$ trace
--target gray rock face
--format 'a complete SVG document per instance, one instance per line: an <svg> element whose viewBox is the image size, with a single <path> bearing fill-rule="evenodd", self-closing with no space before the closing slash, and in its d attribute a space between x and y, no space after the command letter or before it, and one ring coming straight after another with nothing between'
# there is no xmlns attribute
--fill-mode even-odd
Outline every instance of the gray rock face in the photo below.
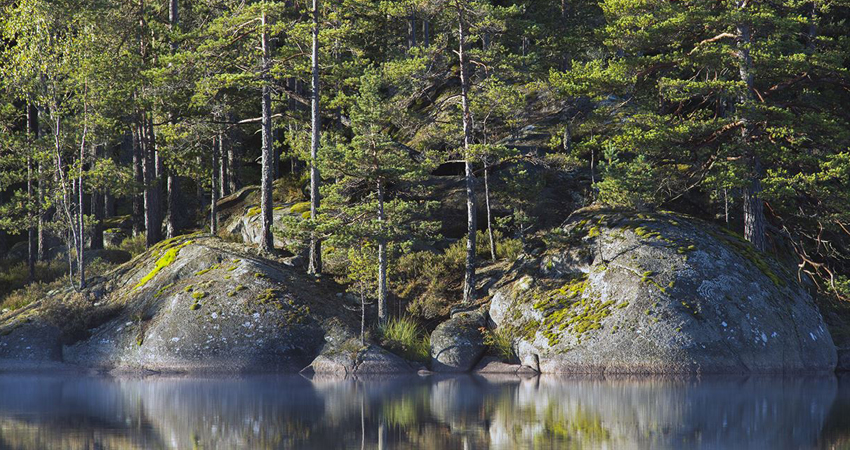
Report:
<svg viewBox="0 0 850 450"><path fill-rule="evenodd" d="M330 304L336 300L334 293L323 291L312 279L263 259L232 253L216 246L216 240L202 238L175 242L159 256L134 264L118 281L105 305L123 302L115 317L92 330L90 337L65 348L62 356L65 362L82 366L124 371L148 370L190 372L282 371L296 372L311 362L324 343L324 320L340 312ZM164 261L168 252L176 250L171 262Z"/></svg>
<svg viewBox="0 0 850 450"><path fill-rule="evenodd" d="M810 295L796 282L796 277L766 255L761 255L740 238L708 223L670 214L631 214L613 211L579 212L549 241L553 243L542 255L521 259L503 284L495 289L489 314L494 324L512 333L516 350L523 364L547 373L754 373L834 370L837 352L827 328Z"/></svg>
<svg viewBox="0 0 850 450"><path fill-rule="evenodd" d="M370 374L392 374L413 373L413 367L405 360L373 344L359 345L359 341L353 341L348 345L337 347L326 347L319 356L317 356L306 370L322 375L347 375Z"/></svg>
<svg viewBox="0 0 850 450"><path fill-rule="evenodd" d="M4 335L0 336L0 360L14 360L32 362L62 361L62 348L61 333L58 328L38 321L22 321L4 330Z"/></svg>
<svg viewBox="0 0 850 450"><path fill-rule="evenodd" d="M413 367L405 360L391 353L380 347L367 342L365 345L361 345L360 339L350 330L337 326L328 326L325 338L326 343L321 352L303 372L317 375L340 376L363 374L378 374L413 373Z"/></svg>
<svg viewBox="0 0 850 450"><path fill-rule="evenodd" d="M484 357L475 368L474 372L481 374L498 374L507 375L530 376L534 376L538 374L537 371L529 367L518 364L507 363L492 357Z"/></svg>
<svg viewBox="0 0 850 450"><path fill-rule="evenodd" d="M431 369L437 372L467 372L478 362L486 349L480 328L486 326L487 321L485 312L479 311L458 313L448 320L440 324L432 333L430 339Z"/></svg>
<svg viewBox="0 0 850 450"><path fill-rule="evenodd" d="M261 216L256 210L249 210L244 214L234 217L224 226L224 232L228 234L239 236L243 242L258 245L262 238L261 233L262 229ZM280 224L283 216L301 216L290 211L293 204L279 205L274 207L272 215L274 224ZM278 237L275 237L275 248L286 248L286 242Z"/></svg>

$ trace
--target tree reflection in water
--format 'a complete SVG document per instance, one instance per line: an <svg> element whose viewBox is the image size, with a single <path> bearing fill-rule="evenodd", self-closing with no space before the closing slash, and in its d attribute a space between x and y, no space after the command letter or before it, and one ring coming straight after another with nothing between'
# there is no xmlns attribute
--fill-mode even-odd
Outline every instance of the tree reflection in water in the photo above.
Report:
<svg viewBox="0 0 850 450"><path fill-rule="evenodd" d="M705 377L701 378L539 377L528 378L467 376L397 377L342 379L289 376L252 376L233 378L164 377L131 378L68 377L0 375L0 448L27 449L217 449L346 448L441 449L590 448L645 449L668 448L829 448L850 443L850 379L831 377Z"/></svg>

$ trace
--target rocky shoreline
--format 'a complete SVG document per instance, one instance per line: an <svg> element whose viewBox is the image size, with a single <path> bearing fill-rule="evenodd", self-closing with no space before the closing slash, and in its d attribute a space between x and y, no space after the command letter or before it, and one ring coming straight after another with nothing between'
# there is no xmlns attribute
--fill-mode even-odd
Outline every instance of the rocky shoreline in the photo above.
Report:
<svg viewBox="0 0 850 450"><path fill-rule="evenodd" d="M372 342L359 343L359 306L332 283L306 276L291 260L255 256L243 246L205 235L184 236L164 242L93 283L82 293L66 290L0 317L0 371L67 371L129 373L202 373L303 372L333 375L385 374L422 372L527 375L542 373L611 374L711 374L828 372L848 368L848 352L839 353L813 299L791 273L779 263L752 251L740 238L713 225L671 213L627 214L615 211L591 210L578 212L551 233L546 246L523 254L486 293L486 301L469 310L457 312L434 329L430 338L430 363L410 362ZM486 336L507 336L513 356L494 355ZM244 234L249 222L236 231Z"/></svg>

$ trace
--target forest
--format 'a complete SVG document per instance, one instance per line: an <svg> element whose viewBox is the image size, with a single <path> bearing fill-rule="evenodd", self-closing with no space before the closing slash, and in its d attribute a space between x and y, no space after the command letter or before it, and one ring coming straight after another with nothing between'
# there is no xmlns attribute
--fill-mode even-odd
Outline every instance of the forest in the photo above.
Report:
<svg viewBox="0 0 850 450"><path fill-rule="evenodd" d="M85 289L90 281L129 259L114 250L136 255L183 234L204 233L242 242L225 228L232 214L257 218L256 253L291 257L299 271L340 284L363 304L375 305L368 321L380 324L404 317L427 323L482 299L481 274L546 247L555 229L580 207L643 213L670 212L712 223L748 241L746 253L781 261L814 293L824 312L845 317L850 294L850 4L847 0L380 0L3 0L0 17L0 256L0 310L20 309L59 288Z"/></svg>

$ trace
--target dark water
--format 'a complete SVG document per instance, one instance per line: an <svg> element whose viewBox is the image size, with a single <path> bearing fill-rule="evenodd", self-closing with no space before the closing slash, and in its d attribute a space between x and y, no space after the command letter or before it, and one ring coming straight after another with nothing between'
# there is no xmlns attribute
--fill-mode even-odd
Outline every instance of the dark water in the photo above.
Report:
<svg viewBox="0 0 850 450"><path fill-rule="evenodd" d="M298 376L255 376L240 378L115 378L0 375L0 449L269 449L288 448L331 449L341 448L512 449L520 448L631 449L777 449L850 448L850 377L661 379L655 378L569 378L545 377L526 379L468 376L445 378L402 377L353 380L309 379Z"/></svg>

